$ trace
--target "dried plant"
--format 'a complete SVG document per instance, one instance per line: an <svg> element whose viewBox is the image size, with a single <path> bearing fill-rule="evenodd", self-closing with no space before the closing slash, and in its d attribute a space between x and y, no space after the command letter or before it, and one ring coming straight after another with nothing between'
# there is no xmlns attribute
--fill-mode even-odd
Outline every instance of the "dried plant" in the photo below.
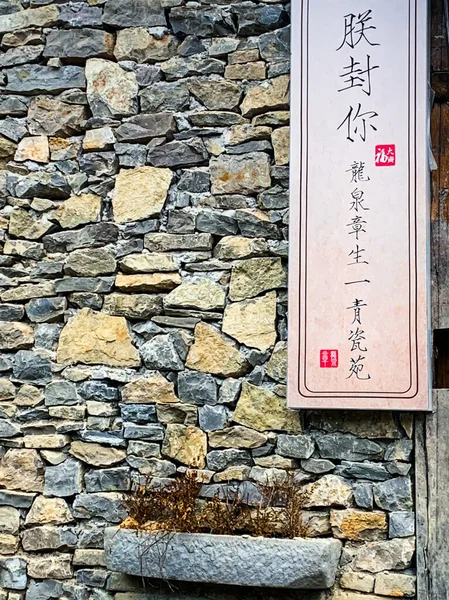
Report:
<svg viewBox="0 0 449 600"><path fill-rule="evenodd" d="M303 510L308 498L307 492L290 476L284 481L277 479L267 484L258 484L261 497L256 506L249 508L249 498L242 497L239 490L223 489L208 501L199 501L201 485L194 472L180 475L165 486L154 485L151 479L144 486L140 486L125 496L125 503L128 513L128 518L121 526L129 528L158 530L168 532L187 532L191 533L206 532L221 535L249 534L254 536L291 538L298 537L308 537L310 532L303 521Z"/></svg>

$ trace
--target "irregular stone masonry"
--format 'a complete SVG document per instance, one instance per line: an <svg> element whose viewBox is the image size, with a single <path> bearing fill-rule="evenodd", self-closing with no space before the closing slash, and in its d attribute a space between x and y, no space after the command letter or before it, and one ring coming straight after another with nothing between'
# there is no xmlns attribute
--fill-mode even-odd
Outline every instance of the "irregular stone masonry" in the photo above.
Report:
<svg viewBox="0 0 449 600"><path fill-rule="evenodd" d="M410 415L293 411L286 409L287 265L289 104L289 5L286 0L126 0L0 0L0 244L0 600L89 600L142 600L156 597L139 580L106 571L103 550L103 529L124 519L122 493L149 474L163 479L187 468L200 470L205 497L240 481L253 501L257 499L256 483L294 475L311 490L303 518L313 536L337 537L344 545L339 577L331 597L342 600L414 595L414 507L411 481L413 420ZM258 591L219 588L223 598L258 598ZM176 585L186 599L210 594L204 588ZM323 600L324 596L314 592L289 593L289 599ZM158 597L173 596L171 589L155 583Z"/></svg>

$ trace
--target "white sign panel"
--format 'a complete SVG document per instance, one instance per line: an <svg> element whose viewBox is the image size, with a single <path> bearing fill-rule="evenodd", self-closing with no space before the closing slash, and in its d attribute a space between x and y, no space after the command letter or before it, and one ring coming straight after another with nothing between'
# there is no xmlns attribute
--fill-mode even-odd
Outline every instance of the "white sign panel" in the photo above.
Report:
<svg viewBox="0 0 449 600"><path fill-rule="evenodd" d="M423 0L294 0L292 35L292 129L289 321L289 407L419 410L429 409L430 369L428 315L428 195L427 2Z"/></svg>

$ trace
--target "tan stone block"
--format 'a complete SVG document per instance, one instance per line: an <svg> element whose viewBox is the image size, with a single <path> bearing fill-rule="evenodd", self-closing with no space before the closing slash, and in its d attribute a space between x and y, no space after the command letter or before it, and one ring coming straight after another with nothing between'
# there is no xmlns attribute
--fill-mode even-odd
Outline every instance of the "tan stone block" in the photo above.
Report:
<svg viewBox="0 0 449 600"><path fill-rule="evenodd" d="M250 62L243 64L232 64L225 67L225 75L226 79L235 80L263 80L266 76L266 63L262 61L257 62Z"/></svg>
<svg viewBox="0 0 449 600"><path fill-rule="evenodd" d="M106 447L99 444L74 441L71 445L70 454L76 458L90 465L97 467L107 467L116 465L126 459L126 451L121 449Z"/></svg>
<svg viewBox="0 0 449 600"><path fill-rule="evenodd" d="M123 387L121 392L122 402L129 404L176 403L179 401L174 392L174 384L163 377L162 375L156 374L156 375L139 378L127 384Z"/></svg>
<svg viewBox="0 0 449 600"><path fill-rule="evenodd" d="M112 201L115 221L119 223L124 223L142 220L159 215L164 205L174 172L169 169L146 166L130 169L122 169L117 177Z"/></svg>
<svg viewBox="0 0 449 600"><path fill-rule="evenodd" d="M176 272L174 273L160 273L138 274L126 275L119 273L116 278L115 287L121 290L133 292L147 292L170 291L182 283L182 277Z"/></svg>
<svg viewBox="0 0 449 600"><path fill-rule="evenodd" d="M330 519L334 537L356 541L361 541L378 539L385 536L388 528L386 514L379 511L366 512L361 510L351 509L345 510L332 510L330 514Z"/></svg>
<svg viewBox="0 0 449 600"><path fill-rule="evenodd" d="M126 321L123 317L112 317L102 313L98 313L86 308L80 311L72 318L68 322L62 331L59 341L56 360L60 363L79 363L105 365L117 367L136 367L140 365L140 359L138 351L133 345Z"/></svg>
<svg viewBox="0 0 449 600"><path fill-rule="evenodd" d="M41 136L25 137L19 143L15 155L14 160L18 162L23 162L28 160L40 163L45 163L49 162L50 156L48 138L42 135Z"/></svg>
<svg viewBox="0 0 449 600"><path fill-rule="evenodd" d="M257 298L240 302L235 302L227 305L225 309L222 328L223 332L234 338L241 343L249 347L256 348L262 351L265 351L275 344L277 334L275 326L276 316L276 292L270 292L264 296Z"/></svg>
<svg viewBox="0 0 449 600"><path fill-rule="evenodd" d="M242 115L246 117L252 117L258 114L274 110L284 110L289 108L290 78L288 75L283 75L265 82L261 85L249 89L241 105Z"/></svg>
<svg viewBox="0 0 449 600"><path fill-rule="evenodd" d="M102 150L108 149L114 144L116 140L113 132L110 127L101 127L103 128L94 129L86 131L86 133L82 143L83 149L87 151Z"/></svg>
<svg viewBox="0 0 449 600"><path fill-rule="evenodd" d="M205 460L207 452L207 435L200 429L195 427L176 424L167 424L166 433L162 447L162 454L180 462L188 466L201 469L205 467L206 462Z"/></svg>
<svg viewBox="0 0 449 600"><path fill-rule="evenodd" d="M275 163L278 165L285 165L289 164L290 156L290 127L283 127L274 130L271 137L274 151L275 159Z"/></svg>
<svg viewBox="0 0 449 600"><path fill-rule="evenodd" d="M70 441L70 437L66 435L58 434L43 434L41 435L26 435L23 439L25 448L44 449L60 449L67 445Z"/></svg>
<svg viewBox="0 0 449 600"><path fill-rule="evenodd" d="M0 462L0 485L11 490L20 490L30 492L42 492L44 488L44 465L37 451L32 449L9 449Z"/></svg>
<svg viewBox="0 0 449 600"><path fill-rule="evenodd" d="M50 524L59 525L69 523L74 520L70 510L65 500L61 498L47 498L43 496L38 496L33 503L25 521L26 525L39 525Z"/></svg>
<svg viewBox="0 0 449 600"><path fill-rule="evenodd" d="M74 228L81 225L99 221L101 214L101 198L93 194L82 194L78 196L73 196L66 200L61 205L53 214L53 218L64 228Z"/></svg>
<svg viewBox="0 0 449 600"><path fill-rule="evenodd" d="M416 593L416 576L398 573L381 573L376 576L375 593L380 595L398 598L407 597L415 597Z"/></svg>

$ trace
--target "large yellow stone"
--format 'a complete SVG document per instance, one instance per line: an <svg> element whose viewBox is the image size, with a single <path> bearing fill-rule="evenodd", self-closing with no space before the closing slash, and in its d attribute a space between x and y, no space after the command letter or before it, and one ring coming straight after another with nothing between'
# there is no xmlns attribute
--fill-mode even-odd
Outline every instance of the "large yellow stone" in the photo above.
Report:
<svg viewBox="0 0 449 600"><path fill-rule="evenodd" d="M282 75L258 86L250 88L244 100L241 105L241 112L244 117L252 117L258 114L273 110L277 110L288 109L289 105L290 79L288 75Z"/></svg>
<svg viewBox="0 0 449 600"><path fill-rule="evenodd" d="M80 441L74 441L71 445L70 454L82 461L90 465L97 467L107 467L115 465L126 459L126 451L122 449L106 447L95 443L87 443Z"/></svg>
<svg viewBox="0 0 449 600"><path fill-rule="evenodd" d="M126 170L121 170L117 177L112 201L115 221L119 223L124 223L142 220L159 215L164 205L171 182L173 174L170 169L144 166Z"/></svg>
<svg viewBox="0 0 449 600"><path fill-rule="evenodd" d="M242 354L237 350L233 344L224 339L214 327L201 323L197 323L195 330L195 341L189 352L186 362L186 367L195 370L214 374L225 377L238 377L245 374L248 369L248 364Z"/></svg>
<svg viewBox="0 0 449 600"><path fill-rule="evenodd" d="M168 424L162 448L163 455L174 459L188 466L201 469L205 467L206 462L205 459L207 452L207 436L201 429L191 426L186 426L179 424Z"/></svg>
<svg viewBox="0 0 449 600"><path fill-rule="evenodd" d="M140 363L139 353L133 345L126 321L123 317L114 317L85 308L76 314L67 324L62 331L57 352L57 362L62 363L74 363L97 364L121 367L138 367Z"/></svg>
<svg viewBox="0 0 449 600"><path fill-rule="evenodd" d="M53 214L53 218L58 221L62 228L72 228L89 223L99 221L101 213L101 198L93 194L82 194L78 196L73 196L64 202Z"/></svg>
<svg viewBox="0 0 449 600"><path fill-rule="evenodd" d="M264 296L249 300L228 304L225 310L222 329L224 333L229 335L248 347L256 348L262 351L268 350L276 342L276 330L275 326L276 314L276 292L270 292Z"/></svg>
<svg viewBox="0 0 449 600"><path fill-rule="evenodd" d="M43 492L44 486L44 464L36 450L32 449L10 449L6 453L0 463L0 486L10 490L20 490L28 492Z"/></svg>
<svg viewBox="0 0 449 600"><path fill-rule="evenodd" d="M380 511L367 512L355 509L348 509L346 510L331 510L330 517L330 522L333 532L334 537L356 541L381 539L382 535L387 531L387 523L386 514Z"/></svg>
<svg viewBox="0 0 449 600"><path fill-rule="evenodd" d="M301 432L301 423L298 413L287 408L285 399L278 396L267 389L243 382L242 390L233 418L235 422L250 428L260 431L274 430L278 431Z"/></svg>

